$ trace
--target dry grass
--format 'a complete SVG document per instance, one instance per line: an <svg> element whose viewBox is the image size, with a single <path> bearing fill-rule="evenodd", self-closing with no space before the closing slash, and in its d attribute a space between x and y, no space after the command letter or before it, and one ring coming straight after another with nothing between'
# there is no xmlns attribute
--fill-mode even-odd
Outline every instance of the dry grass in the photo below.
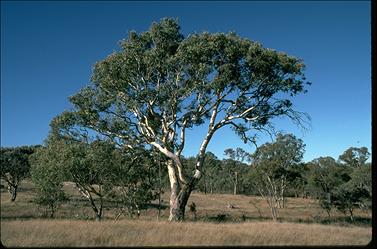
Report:
<svg viewBox="0 0 377 249"><path fill-rule="evenodd" d="M113 220L118 211L109 203L105 204L104 221L99 222L84 220L93 218L93 212L86 201L79 194L72 183L67 183L64 188L73 200L65 204L59 209L54 220L40 219L43 212L32 200L34 196L34 186L28 181L23 181L16 201L11 203L7 192L1 190L1 242L7 246L140 246L155 245L159 246L221 245L366 245L371 239L372 230L370 223L360 224L338 221L346 217L342 214L333 210L331 225L311 224L301 224L296 222L312 223L319 222L327 219L327 214L323 212L315 200L298 198L287 198L287 208L277 210L282 223L272 223L269 210L266 201L262 198L239 195L221 194L206 195L198 193L193 193L188 202L196 202L198 220L193 223L190 213L186 211L188 222L180 223L167 223L168 209L162 210L162 216L160 222L156 221L158 210L154 208L143 209L139 220L131 220L122 215L118 221ZM358 211L354 214L360 218L370 221L370 213ZM216 217L221 214L226 216L226 223L216 223ZM168 203L170 193L165 193L163 197L164 202ZM232 203L236 207L232 209L227 208L227 203ZM258 212L259 207L262 217ZM255 206L250 203L251 200Z"/></svg>
<svg viewBox="0 0 377 249"><path fill-rule="evenodd" d="M229 221L242 221L242 217L247 221L254 220L271 220L271 215L267 203L264 198L253 196L222 194L205 194L193 192L188 203L195 202L197 207L197 219L204 221L208 221L220 214L225 214ZM16 219L40 218L45 211L33 203L34 193L34 185L28 180L22 182L17 198L15 202L10 202L8 193L3 188L1 192L1 217L3 220ZM328 219L326 212L321 209L317 201L312 199L292 198L286 198L286 208L278 209L278 215L281 221L294 222L319 222ZM65 192L71 197L71 201L62 205L58 210L56 214L56 218L65 219L75 218L86 219L93 217L93 212L88 202L80 194L75 188L73 183L66 183L64 187ZM119 210L115 208L113 203L105 203L104 219L113 219L118 214ZM155 207L142 210L141 215L141 219L146 220L156 220L158 209ZM347 219L345 215L335 210L331 212L331 220L341 220ZM355 216L365 219L370 219L372 213L363 211L355 210ZM167 219L169 212L168 208L161 210L161 220ZM169 194L168 192L163 195L162 199L166 206L169 201ZM227 203L231 203L236 207L233 209L227 208ZM191 219L191 214L187 211L187 220ZM255 205L249 202L252 201Z"/></svg>
<svg viewBox="0 0 377 249"><path fill-rule="evenodd" d="M325 225L311 224L277 223L266 222L218 224L198 222L174 223L151 221L129 221L131 220L97 222L93 221L47 220L27 220L23 221L6 221L1 223L1 241L6 246L109 246L175 246L212 245L367 245L371 239L371 229L358 227L341 227Z"/></svg>

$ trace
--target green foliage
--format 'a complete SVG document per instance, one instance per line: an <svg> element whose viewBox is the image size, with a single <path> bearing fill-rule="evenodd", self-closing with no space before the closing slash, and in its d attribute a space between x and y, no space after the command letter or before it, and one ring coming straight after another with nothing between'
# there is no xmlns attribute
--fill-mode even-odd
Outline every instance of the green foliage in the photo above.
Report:
<svg viewBox="0 0 377 249"><path fill-rule="evenodd" d="M51 135L46 141L46 148L38 152L34 161L35 166L33 179L38 187L39 192L37 201L42 205L50 205L52 212L60 201L64 199L64 194L60 191L62 180L68 180L74 182L77 188L80 192L89 202L96 216L97 220L101 219L103 212L103 206L104 198L121 196L122 205L125 205L129 210L138 208L143 204L155 199L155 195L153 189L155 181L156 169L152 164L152 159L144 149L134 150L129 150L117 148L115 144L104 140L95 140L89 143L66 139Z"/></svg>
<svg viewBox="0 0 377 249"><path fill-rule="evenodd" d="M157 179L158 169L155 165L155 162L152 157L150 152L140 148L136 150L125 150L116 154L117 158L115 162L116 163L115 170L113 173L112 182L116 188L114 198L121 203L123 209L124 207L130 216L140 212L140 209L144 208L144 205L156 199L158 194L156 187L157 187L158 177Z"/></svg>
<svg viewBox="0 0 377 249"><path fill-rule="evenodd" d="M245 151L241 148L237 147L236 150L231 149L233 148L229 148L225 150L224 151L224 155L228 156L230 159L240 161L242 162L246 160L246 161L250 161L250 154Z"/></svg>
<svg viewBox="0 0 377 249"><path fill-rule="evenodd" d="M165 18L159 23L153 23L149 30L139 34L133 31L121 43L121 50L117 51L95 64L90 86L86 87L69 99L74 106L72 111L64 112L53 120L51 124L53 132L63 136L70 136L80 140L85 139L88 131L93 131L103 138L107 137L122 145L133 146L140 144L151 144L171 158L174 157L163 149L179 156L186 142L178 134L188 128L201 125L213 115L221 112L224 118L209 128L211 134L227 124L246 142L252 140L247 132L265 129L275 116L286 116L301 124L302 114L294 111L289 97L304 92L306 81L303 73L305 66L301 60L284 53L265 48L257 42L242 38L234 33L194 34L184 37L176 20ZM197 160L201 161L205 151L206 145Z"/></svg>
<svg viewBox="0 0 377 249"><path fill-rule="evenodd" d="M256 42L240 37L234 33L196 33L185 37L181 32L177 20L165 18L159 23L154 22L147 31L140 33L132 31L120 44L121 48L95 64L90 84L69 98L74 108L70 111L66 111L52 120L51 125L53 135L68 140L88 142L90 134L95 134L97 140L108 139L119 146L131 148L152 146L158 150L177 166L169 169L177 172L179 184L170 186L180 186L174 191L186 191L179 200L180 210L185 206L192 190L198 183L203 173L203 165L207 147L215 132L225 126L229 126L245 142L255 142L257 132L273 130L273 118L282 116L287 117L300 126L309 115L295 111L292 107L291 97L306 92L305 85L309 84L304 75L305 65L301 59L267 48ZM185 129L203 125L208 121L208 131L202 142L196 157L195 170L190 178L182 166L181 155L186 142ZM246 157L245 153L238 151L239 156ZM182 209L178 214L185 214ZM176 181L174 177L169 181Z"/></svg>
<svg viewBox="0 0 377 249"><path fill-rule="evenodd" d="M266 143L259 147L257 149L252 155L252 170L250 174L250 180L258 191L267 201L271 209L273 220L277 221L277 214L276 207L284 207L284 200L285 192L290 181L296 177L295 171L292 166L298 165L302 161L305 146L302 140L297 138L291 134L278 134L274 143Z"/></svg>
<svg viewBox="0 0 377 249"><path fill-rule="evenodd" d="M22 180L30 175L30 169L29 156L34 153L34 151L40 146L23 146L19 147L10 148L6 147L0 147L0 162L1 166L0 171L0 177L7 182L9 192L11 196L11 200L15 201L17 193L17 189L19 184Z"/></svg>
<svg viewBox="0 0 377 249"><path fill-rule="evenodd" d="M364 189L360 188L355 185L350 181L341 185L337 188L335 189L334 194L334 200L333 205L339 210L345 213L349 212L351 220L353 220L353 210L356 208L360 207L361 202L362 204L363 199L370 197L368 192Z"/></svg>
<svg viewBox="0 0 377 249"><path fill-rule="evenodd" d="M252 156L252 163L256 170L260 174L262 178L267 177L272 181L280 181L282 185L281 187L285 187L288 183L286 181L295 179L298 175L296 172L299 164L303 158L304 150L305 145L301 139L297 139L294 135L290 134L277 134L275 143L266 143L256 149Z"/></svg>
<svg viewBox="0 0 377 249"><path fill-rule="evenodd" d="M312 194L316 194L314 191L321 193L330 193L334 188L338 186L344 182L349 180L349 173L350 173L348 169L340 166L336 161L336 160L331 157L321 157L313 160L308 166L310 169L309 177L308 179L309 185L313 186L312 190Z"/></svg>
<svg viewBox="0 0 377 249"><path fill-rule="evenodd" d="M357 148L351 147L338 157L340 162L336 162L332 157L321 157L314 160L309 164L308 185L311 190L311 195L318 197L322 207L329 213L332 207L336 207L339 211L350 214L351 221L353 219L353 210L356 208L362 208L366 209L371 208L372 189L371 174L371 166L365 162L369 156L369 152L365 147Z"/></svg>
<svg viewBox="0 0 377 249"><path fill-rule="evenodd" d="M366 163L367 158L368 160L369 153L365 147L359 148L355 148L351 147L342 154L339 159L345 162L345 166L349 169L350 173L349 174L350 179L339 186L335 191L334 196L335 196L334 205L337 209L345 213L349 212L351 220L353 220L353 211L355 208L370 209L372 208L372 176L371 165ZM359 153L350 153L353 151Z"/></svg>
<svg viewBox="0 0 377 249"><path fill-rule="evenodd" d="M365 147L355 148L357 147L350 147L350 148L346 150L343 154L339 156L339 160L344 164L351 167L360 167L365 164L365 163L368 159L370 155L367 148Z"/></svg>
<svg viewBox="0 0 377 249"><path fill-rule="evenodd" d="M84 197L89 201L97 219L100 219L102 215L102 199L104 195L104 192L110 188L106 185L108 182L106 178L110 170L106 167L113 164L107 160L106 165L102 165L103 157L110 157L110 155L102 155L108 152L105 146L103 146L103 150L96 150L99 145L95 141L92 146L86 143L60 139L50 136L46 143L49 148L55 153L51 158L51 162L55 167L59 167L62 171L66 179L74 182L77 188ZM99 198L95 200L94 196ZM99 154L95 155L97 151Z"/></svg>
<svg viewBox="0 0 377 249"><path fill-rule="evenodd" d="M41 206L44 206L50 213L50 217L53 217L55 212L61 203L67 200L67 198L62 189L63 185L64 173L60 167L54 163L54 160L50 160L57 156L55 151L50 147L40 148L31 156L31 176L32 180L35 185L36 189L36 195L35 202Z"/></svg>

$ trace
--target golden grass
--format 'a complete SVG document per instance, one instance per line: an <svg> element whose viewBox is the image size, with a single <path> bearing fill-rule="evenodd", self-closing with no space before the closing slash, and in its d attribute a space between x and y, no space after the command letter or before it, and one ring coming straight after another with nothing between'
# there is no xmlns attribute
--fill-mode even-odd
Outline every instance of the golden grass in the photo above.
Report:
<svg viewBox="0 0 377 249"><path fill-rule="evenodd" d="M241 221L242 216L246 217L246 220L271 220L270 210L265 199L256 196L252 196L225 194L205 194L194 192L190 195L189 203L195 202L197 209L197 218L204 221L208 218L215 217L220 214L226 214L231 221ZM16 201L11 203L8 193L3 188L1 192L1 218L6 219L33 218L40 218L44 210L40 208L32 201L35 195L33 183L25 179L21 184ZM286 208L278 209L278 215L282 221L297 222L317 222L323 219L327 219L327 215L325 211L319 207L318 201L310 199L294 198L286 198ZM71 201L62 205L55 214L56 218L67 219L77 217L81 219L90 218L94 217L93 212L87 200L83 198L72 183L66 182L63 190L71 197ZM157 216L158 212L157 208L150 208L141 211L141 219L148 220L155 220ZM104 218L109 219L115 218L119 211L108 203L104 204ZM355 216L366 218L370 218L372 213L355 210ZM345 218L345 215L333 209L331 213L331 219L341 218ZM169 211L167 207L166 209L161 210L161 219L166 220L169 215ZM165 192L162 198L166 206L169 202L169 192ZM227 208L227 203L231 203L236 207L233 209ZM189 221L191 216L186 207L186 216ZM261 218L257 207L260 211L262 216ZM255 203L256 207L249 202ZM119 218L126 218L122 216Z"/></svg>
<svg viewBox="0 0 377 249"><path fill-rule="evenodd" d="M1 222L1 240L3 245L11 247L47 246L163 246L183 246L206 245L210 246L251 245L365 245L371 241L371 228L359 227L341 227L329 225L259 222L236 223L220 224L197 222L174 223L151 221L135 221L129 220L96 222L92 221L50 220L15 220Z"/></svg>
<svg viewBox="0 0 377 249"><path fill-rule="evenodd" d="M1 242L7 246L128 246L165 246L221 245L366 245L371 239L371 225L335 221L339 218L345 218L344 214L332 210L331 216L334 220L331 225L307 224L327 219L327 215L319 206L317 201L311 199L293 198L287 198L287 208L277 210L282 223L272 223L269 209L266 202L263 198L251 196L224 194L205 194L193 192L188 203L195 202L198 210L197 215L198 221L192 222L191 214L186 210L186 223L170 223L166 222L169 212L168 208L162 210L162 216L160 222L156 221L158 210L155 208L143 209L139 220L131 220L123 215L115 221L118 210L110 205L112 203L105 203L104 220L99 222L85 220L94 216L88 202L82 198L72 183L66 183L64 187L65 192L71 197L71 201L62 205L56 213L56 220L41 219L43 210L32 201L35 195L33 184L27 180L22 182L15 202L10 202L8 193L2 188L1 193ZM371 214L357 210L354 215L361 218L370 219ZM227 216L226 223L216 223L215 219L218 214L223 214ZM162 199L166 205L169 199L169 193L165 193ZM234 209L227 208L228 203L235 205ZM261 217L256 207L260 208ZM250 203L251 200L255 206Z"/></svg>

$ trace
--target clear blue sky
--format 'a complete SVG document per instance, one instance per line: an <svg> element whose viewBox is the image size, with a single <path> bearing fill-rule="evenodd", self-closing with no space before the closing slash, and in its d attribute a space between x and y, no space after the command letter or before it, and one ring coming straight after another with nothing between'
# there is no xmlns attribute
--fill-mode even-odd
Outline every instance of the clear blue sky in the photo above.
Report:
<svg viewBox="0 0 377 249"><path fill-rule="evenodd" d="M343 151L352 146L358 147L365 146L371 151L371 24L370 1L340 2L296 2L195 2L76 2L72 1L60 2L1 2L1 146L12 146L41 144L48 134L50 120L55 116L71 106L67 98L89 83L92 67L95 63L119 48L118 41L126 37L128 31L135 30L139 32L147 30L153 21L158 21L164 17L178 17L184 35L197 31L222 32L234 31L241 36L260 42L266 47L285 52L303 59L307 66L306 73L307 79L313 83L309 88L307 94L296 97L293 101L297 110L307 112L312 118L310 129L304 132L285 120L277 122L277 129L294 134L303 140L306 145L304 160L308 161L320 156L330 156L337 158ZM222 159L224 149L231 147L241 147L250 152L256 148L243 144L230 130L223 130L215 135L207 149ZM204 129L196 129L189 132L184 155L190 156L198 152L200 140L204 137ZM262 136L258 144L271 140Z"/></svg>

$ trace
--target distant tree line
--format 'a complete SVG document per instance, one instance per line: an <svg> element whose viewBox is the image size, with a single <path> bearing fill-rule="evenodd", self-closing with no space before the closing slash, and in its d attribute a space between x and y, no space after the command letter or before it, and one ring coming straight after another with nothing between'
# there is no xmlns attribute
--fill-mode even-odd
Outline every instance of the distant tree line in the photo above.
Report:
<svg viewBox="0 0 377 249"><path fill-rule="evenodd" d="M18 184L26 177L30 177L36 187L36 203L47 208L52 218L58 206L69 198L62 189L65 181L73 182L77 190L89 202L97 221L103 217L104 199L118 203L120 212L132 216L140 214L140 209L152 201L161 198L161 193L170 189L167 168L155 166L166 163L167 158L152 149L140 148L120 148L110 141L94 140L85 142L58 138L50 136L43 146L26 146L10 148L1 148L1 178L6 183L12 201L16 200ZM203 177L194 190L207 194L231 194L256 195L265 198L270 208L273 220L278 220L278 210L286 207L285 197L315 198L330 217L332 208L348 214L352 221L355 208L371 210L372 187L371 164L366 162L370 155L366 147L351 147L339 156L338 160L328 156L318 158L306 163L302 161L305 148L303 141L290 134L278 134L274 142L262 144L253 153L249 153L240 148L229 148L224 151L225 158L221 160L209 151L205 155ZM181 157L184 167L191 171L195 170L196 157Z"/></svg>

